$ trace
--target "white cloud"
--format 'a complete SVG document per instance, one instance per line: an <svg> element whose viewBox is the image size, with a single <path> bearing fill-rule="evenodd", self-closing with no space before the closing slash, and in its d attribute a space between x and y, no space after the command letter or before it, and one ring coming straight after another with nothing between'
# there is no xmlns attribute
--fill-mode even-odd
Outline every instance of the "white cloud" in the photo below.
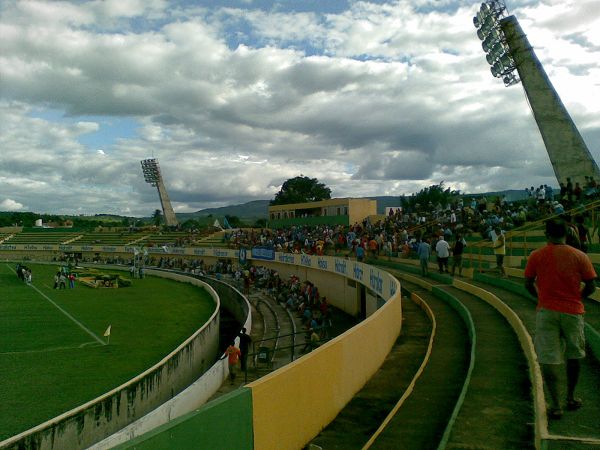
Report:
<svg viewBox="0 0 600 450"><path fill-rule="evenodd" d="M24 209L24 205L13 200L7 198L0 202L0 209L6 211L17 211L22 210Z"/></svg>

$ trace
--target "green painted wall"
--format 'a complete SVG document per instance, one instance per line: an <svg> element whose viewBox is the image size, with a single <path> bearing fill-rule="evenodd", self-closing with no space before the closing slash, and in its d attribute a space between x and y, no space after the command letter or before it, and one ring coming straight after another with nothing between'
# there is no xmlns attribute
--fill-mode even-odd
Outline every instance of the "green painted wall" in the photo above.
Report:
<svg viewBox="0 0 600 450"><path fill-rule="evenodd" d="M251 390L247 388L239 388L233 392L208 403L198 410L176 419L141 436L114 448L117 449L135 449L154 450L175 449L179 450L220 449L253 450L252 415L252 401Z"/></svg>
<svg viewBox="0 0 600 450"><path fill-rule="evenodd" d="M300 217L288 219L278 219L268 220L268 226L272 228L277 228L288 227L294 225L320 225L324 224L331 225L349 225L349 216L345 215L338 216L327 216L305 217Z"/></svg>

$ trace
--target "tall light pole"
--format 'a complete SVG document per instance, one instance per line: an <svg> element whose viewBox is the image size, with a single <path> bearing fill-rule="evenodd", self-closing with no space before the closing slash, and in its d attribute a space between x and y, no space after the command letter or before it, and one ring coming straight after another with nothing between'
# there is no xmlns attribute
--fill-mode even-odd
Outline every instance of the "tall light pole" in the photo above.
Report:
<svg viewBox="0 0 600 450"><path fill-rule="evenodd" d="M154 158L141 161L142 169L145 181L153 186L157 187L166 225L170 227L178 226L178 222L176 216L172 207L165 187L163 182L158 160Z"/></svg>
<svg viewBox="0 0 600 450"><path fill-rule="evenodd" d="M583 188L586 175L600 181L600 171L581 135L549 79L515 16L507 16L507 8L502 0L491 0L482 3L479 11L473 19L474 23L493 76L501 78L507 87L521 82L540 132L558 181L566 184L568 178L574 184L579 181Z"/></svg>

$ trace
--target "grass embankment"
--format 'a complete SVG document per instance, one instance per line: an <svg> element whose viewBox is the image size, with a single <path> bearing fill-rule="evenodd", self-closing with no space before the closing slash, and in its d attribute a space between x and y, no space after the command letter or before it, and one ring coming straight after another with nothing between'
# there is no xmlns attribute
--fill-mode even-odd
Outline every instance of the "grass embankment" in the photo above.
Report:
<svg viewBox="0 0 600 450"><path fill-rule="evenodd" d="M93 289L77 283L74 289L52 290L57 266L31 265L33 276L33 286L27 286L16 277L14 264L0 263L0 441L12 436L82 404L122 384L158 362L203 325L214 311L215 303L205 290L188 284L152 277L141 280L135 279L130 287L114 289L108 288ZM102 345L108 339L102 335L110 324L111 328L110 345Z"/></svg>

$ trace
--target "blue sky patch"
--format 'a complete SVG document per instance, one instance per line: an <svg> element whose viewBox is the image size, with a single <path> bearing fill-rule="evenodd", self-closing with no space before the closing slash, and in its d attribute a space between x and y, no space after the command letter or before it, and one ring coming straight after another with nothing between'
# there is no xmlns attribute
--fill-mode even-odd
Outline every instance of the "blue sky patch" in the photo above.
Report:
<svg viewBox="0 0 600 450"><path fill-rule="evenodd" d="M141 126L135 119L128 117L118 117L92 116L86 115L74 117L70 116L65 116L63 111L55 109L37 109L30 112L29 116L35 118L39 118L50 122L64 124L75 124L79 122L95 122L99 124L99 129L95 132L83 134L78 137L79 142L92 150L102 149L106 152L119 139L130 139L137 136L137 129Z"/></svg>

